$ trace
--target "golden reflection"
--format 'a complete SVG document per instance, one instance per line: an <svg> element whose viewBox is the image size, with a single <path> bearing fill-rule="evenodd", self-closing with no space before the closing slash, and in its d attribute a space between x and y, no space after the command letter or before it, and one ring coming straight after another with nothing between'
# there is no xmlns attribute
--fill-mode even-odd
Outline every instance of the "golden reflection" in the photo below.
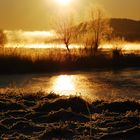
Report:
<svg viewBox="0 0 140 140"><path fill-rule="evenodd" d="M57 77L53 82L53 90L59 92L64 93L65 91L69 92L70 91L74 91L75 89L74 81L73 80L73 76L63 75L61 75ZM67 94L69 94L68 92Z"/></svg>

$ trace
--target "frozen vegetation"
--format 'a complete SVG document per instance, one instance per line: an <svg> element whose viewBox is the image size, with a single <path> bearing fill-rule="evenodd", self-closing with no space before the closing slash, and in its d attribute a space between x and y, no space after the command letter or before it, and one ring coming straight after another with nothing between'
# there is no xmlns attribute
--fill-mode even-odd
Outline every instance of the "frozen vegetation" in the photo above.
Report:
<svg viewBox="0 0 140 140"><path fill-rule="evenodd" d="M18 139L34 140L59 139L79 139L109 140L117 140L121 139L128 140L140 140L140 104L139 100L135 101L130 99L110 100L111 101L103 100L95 100L91 102L85 100L80 97L76 96L69 96L71 97L61 96L53 93L47 94L42 93L44 92L28 93L23 93L22 91L16 92L7 90L4 94L1 90L0 99L0 138L13 140Z"/></svg>

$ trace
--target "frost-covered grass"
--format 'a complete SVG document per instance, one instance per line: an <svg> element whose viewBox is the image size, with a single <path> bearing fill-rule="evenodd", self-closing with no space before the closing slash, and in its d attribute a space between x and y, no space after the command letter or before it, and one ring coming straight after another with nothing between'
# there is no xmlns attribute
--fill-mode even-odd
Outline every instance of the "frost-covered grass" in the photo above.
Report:
<svg viewBox="0 0 140 140"><path fill-rule="evenodd" d="M90 102L78 96L74 96L68 97L64 96L60 96L54 93L46 94L42 92L30 93L9 91L5 92L1 91L0 98L0 135L2 139L32 139L43 140L56 138L57 139L89 139L116 140L120 139L131 140L139 140L140 136L140 102L126 99L122 100L106 101L108 100L97 100Z"/></svg>

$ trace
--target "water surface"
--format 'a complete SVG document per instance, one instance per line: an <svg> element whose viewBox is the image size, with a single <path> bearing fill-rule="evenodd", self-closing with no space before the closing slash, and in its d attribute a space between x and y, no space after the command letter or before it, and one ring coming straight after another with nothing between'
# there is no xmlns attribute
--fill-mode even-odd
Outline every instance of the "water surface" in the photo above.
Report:
<svg viewBox="0 0 140 140"><path fill-rule="evenodd" d="M81 95L85 97L93 99L100 98L123 98L127 97L129 98L140 99L140 69L123 69L125 70L115 71L98 71L96 70L88 72L79 72L81 71L76 72L64 73L42 74L38 74L16 75L0 75L0 89L4 89L8 87L11 88L15 87L24 89L25 90L33 91L42 90L46 92L47 93L53 92L57 93L61 95Z"/></svg>

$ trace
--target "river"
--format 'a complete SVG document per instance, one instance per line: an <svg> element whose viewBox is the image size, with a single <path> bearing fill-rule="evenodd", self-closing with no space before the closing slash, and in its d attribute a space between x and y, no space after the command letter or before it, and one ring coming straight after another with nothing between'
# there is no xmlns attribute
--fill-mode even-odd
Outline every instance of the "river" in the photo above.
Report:
<svg viewBox="0 0 140 140"><path fill-rule="evenodd" d="M53 92L62 95L78 95L91 99L100 99L105 98L109 99L114 98L118 99L119 98L132 98L138 100L140 100L140 69L138 68L136 69L125 69L117 71L101 71L97 70L85 72L78 71L76 72L63 73L41 74L37 74L15 75L0 75L0 90L8 89L11 88L11 89L16 87L17 88L25 90L34 92L35 91L39 91L41 90L46 92L47 93Z"/></svg>

